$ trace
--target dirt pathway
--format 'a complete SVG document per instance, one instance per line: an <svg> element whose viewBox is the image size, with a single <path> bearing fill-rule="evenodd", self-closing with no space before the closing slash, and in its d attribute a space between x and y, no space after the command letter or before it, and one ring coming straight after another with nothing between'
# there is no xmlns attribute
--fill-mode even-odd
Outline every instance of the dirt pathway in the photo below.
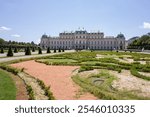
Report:
<svg viewBox="0 0 150 117"><path fill-rule="evenodd" d="M92 99L97 99L96 97L89 93L83 93L79 96L77 96L81 90L81 89L78 85L73 82L71 78L72 72L74 70L80 67L74 66L50 66L40 63L38 63L32 60L33 61L29 61L13 64L11 65L18 68L25 68L25 72L26 72L32 76L41 80L48 86L50 85L51 87L51 91L52 91L55 98L61 100L67 100L80 99L84 99L88 100Z"/></svg>

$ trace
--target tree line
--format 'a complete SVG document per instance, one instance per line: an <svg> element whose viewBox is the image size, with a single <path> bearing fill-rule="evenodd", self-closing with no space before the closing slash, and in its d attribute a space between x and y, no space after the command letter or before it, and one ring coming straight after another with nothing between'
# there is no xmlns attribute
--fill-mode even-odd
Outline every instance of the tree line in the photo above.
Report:
<svg viewBox="0 0 150 117"><path fill-rule="evenodd" d="M0 47L7 48L10 46L13 48L14 47L23 48L27 46L34 47L32 46L36 47L39 46L32 41L31 43L29 42L20 42L14 41L8 40L10 41L5 41L4 39L0 38Z"/></svg>
<svg viewBox="0 0 150 117"><path fill-rule="evenodd" d="M128 47L128 49L143 49L150 50L150 33L149 33L145 35L144 35L137 39L132 42Z"/></svg>

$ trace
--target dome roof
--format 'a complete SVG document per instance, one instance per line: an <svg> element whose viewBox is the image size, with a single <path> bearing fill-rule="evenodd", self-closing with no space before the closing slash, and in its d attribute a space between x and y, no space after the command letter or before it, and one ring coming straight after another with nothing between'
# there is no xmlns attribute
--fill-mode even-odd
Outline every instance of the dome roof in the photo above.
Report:
<svg viewBox="0 0 150 117"><path fill-rule="evenodd" d="M42 38L47 38L48 37L45 33L44 35L43 33Z"/></svg>
<svg viewBox="0 0 150 117"><path fill-rule="evenodd" d="M120 33L120 34L117 35L117 38L121 38L125 39L125 36L124 35Z"/></svg>

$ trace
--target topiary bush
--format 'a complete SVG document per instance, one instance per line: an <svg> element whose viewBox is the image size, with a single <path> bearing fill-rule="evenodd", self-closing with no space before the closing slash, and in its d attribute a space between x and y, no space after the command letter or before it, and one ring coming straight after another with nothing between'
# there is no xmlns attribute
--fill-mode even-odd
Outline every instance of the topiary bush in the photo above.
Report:
<svg viewBox="0 0 150 117"><path fill-rule="evenodd" d="M50 48L49 46L47 49L47 53L51 53Z"/></svg>
<svg viewBox="0 0 150 117"><path fill-rule="evenodd" d="M39 46L38 50L38 54L42 54L42 50Z"/></svg>
<svg viewBox="0 0 150 117"><path fill-rule="evenodd" d="M4 50L2 46L1 49L0 53L4 53Z"/></svg>
<svg viewBox="0 0 150 117"><path fill-rule="evenodd" d="M8 57L12 57L13 56L13 52L11 47L10 45L7 55Z"/></svg>
<svg viewBox="0 0 150 117"><path fill-rule="evenodd" d="M18 50L16 46L14 49L14 53L18 53Z"/></svg>
<svg viewBox="0 0 150 117"><path fill-rule="evenodd" d="M54 49L54 53L56 53L56 49Z"/></svg>
<svg viewBox="0 0 150 117"><path fill-rule="evenodd" d="M61 52L61 49L59 48L58 52Z"/></svg>
<svg viewBox="0 0 150 117"><path fill-rule="evenodd" d="M32 51L33 52L35 52L35 48L33 46Z"/></svg>
<svg viewBox="0 0 150 117"><path fill-rule="evenodd" d="M31 55L31 52L29 47L27 47L26 50L25 55Z"/></svg>

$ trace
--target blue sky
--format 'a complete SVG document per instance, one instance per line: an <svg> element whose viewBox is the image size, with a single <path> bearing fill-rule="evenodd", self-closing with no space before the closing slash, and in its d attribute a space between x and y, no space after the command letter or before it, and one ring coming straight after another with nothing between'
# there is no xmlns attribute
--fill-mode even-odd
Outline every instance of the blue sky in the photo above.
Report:
<svg viewBox="0 0 150 117"><path fill-rule="evenodd" d="M150 4L150 0L0 0L0 37L9 40L22 41L29 42L33 41L37 43L40 39L41 35L45 33L52 36L57 36L60 32L76 30L80 27L84 27L88 31L100 31L104 32L106 36L115 36L121 32L125 35L126 39L128 39L134 36L140 36L143 34L150 32L150 12L149 8Z"/></svg>

